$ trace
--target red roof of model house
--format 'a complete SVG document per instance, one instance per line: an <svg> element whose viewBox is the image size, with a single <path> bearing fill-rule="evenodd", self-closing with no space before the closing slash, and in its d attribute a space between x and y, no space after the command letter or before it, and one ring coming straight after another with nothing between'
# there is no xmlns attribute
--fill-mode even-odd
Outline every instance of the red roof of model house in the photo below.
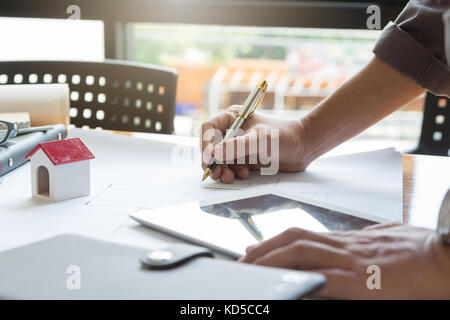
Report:
<svg viewBox="0 0 450 320"><path fill-rule="evenodd" d="M33 156L34 153L41 149L47 156L54 165L58 165L81 161L88 160L96 158L90 151L80 138L73 138L71 139L61 140L42 143L36 146L26 157L26 160Z"/></svg>

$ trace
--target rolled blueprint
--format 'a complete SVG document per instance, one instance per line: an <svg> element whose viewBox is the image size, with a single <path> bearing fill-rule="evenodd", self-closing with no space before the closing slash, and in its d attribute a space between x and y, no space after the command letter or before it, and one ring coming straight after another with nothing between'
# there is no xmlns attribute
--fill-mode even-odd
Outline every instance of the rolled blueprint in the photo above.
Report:
<svg viewBox="0 0 450 320"><path fill-rule="evenodd" d="M9 112L28 112L30 116L31 126L39 126L59 123L68 126L69 118L69 108L70 104L69 95L69 88L67 84L20 84L16 85L0 85L0 113Z"/></svg>

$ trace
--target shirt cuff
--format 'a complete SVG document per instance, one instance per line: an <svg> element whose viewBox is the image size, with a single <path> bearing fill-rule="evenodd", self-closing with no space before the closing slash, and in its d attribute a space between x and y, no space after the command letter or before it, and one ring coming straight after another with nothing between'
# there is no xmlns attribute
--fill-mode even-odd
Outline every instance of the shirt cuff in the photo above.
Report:
<svg viewBox="0 0 450 320"><path fill-rule="evenodd" d="M373 50L376 56L384 61L398 71L417 82L420 86L436 95L443 95L450 96L450 70L447 65L434 56L432 52L416 40L408 33L404 31L394 23L390 22L385 28L379 38Z"/></svg>

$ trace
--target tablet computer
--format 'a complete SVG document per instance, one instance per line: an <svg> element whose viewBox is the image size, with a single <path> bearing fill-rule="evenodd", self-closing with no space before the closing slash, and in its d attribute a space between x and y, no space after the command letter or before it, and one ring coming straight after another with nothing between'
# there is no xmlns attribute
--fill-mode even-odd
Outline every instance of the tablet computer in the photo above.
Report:
<svg viewBox="0 0 450 320"><path fill-rule="evenodd" d="M278 194L262 194L258 195L250 195L237 199L209 202L202 202L198 201L161 208L140 210L131 214L131 218L146 226L212 249L224 254L237 258L245 254L245 250L248 246L272 237L292 227L296 227L318 232L357 230L376 223L372 221L347 213L342 210L286 197Z"/></svg>

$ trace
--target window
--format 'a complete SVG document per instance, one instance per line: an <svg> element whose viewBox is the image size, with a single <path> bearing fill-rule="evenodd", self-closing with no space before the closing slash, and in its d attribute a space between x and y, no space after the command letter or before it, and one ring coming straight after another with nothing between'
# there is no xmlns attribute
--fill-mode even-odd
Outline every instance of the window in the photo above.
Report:
<svg viewBox="0 0 450 320"><path fill-rule="evenodd" d="M178 82L175 130L177 134L197 135L201 122L233 104L241 104L255 84L263 77L268 81L269 89L262 106L263 112L291 117L301 117L325 97L364 66L373 56L372 49L381 31L293 28L249 27L161 24L134 24L132 30L134 59L138 61L168 66L178 70L179 77ZM396 145L400 148L412 148L417 142L420 131L423 103L423 96L364 132L358 138L362 145L370 141L372 146Z"/></svg>

